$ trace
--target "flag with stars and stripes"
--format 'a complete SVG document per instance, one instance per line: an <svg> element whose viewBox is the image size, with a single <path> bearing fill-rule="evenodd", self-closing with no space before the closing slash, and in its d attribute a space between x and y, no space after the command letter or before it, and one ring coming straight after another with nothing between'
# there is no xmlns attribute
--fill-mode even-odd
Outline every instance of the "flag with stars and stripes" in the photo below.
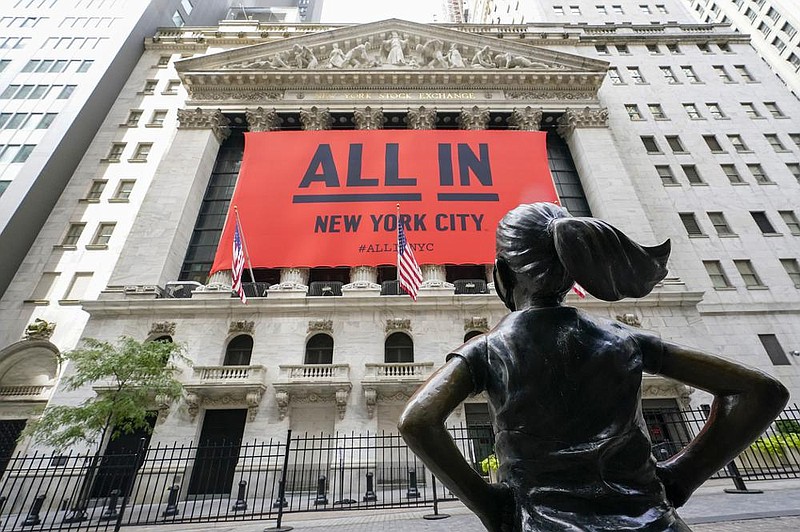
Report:
<svg viewBox="0 0 800 532"><path fill-rule="evenodd" d="M422 273L411 248L408 244L403 227L403 223L398 223L398 253L397 272L400 288L405 291L415 302L422 282Z"/></svg>
<svg viewBox="0 0 800 532"><path fill-rule="evenodd" d="M235 225L232 252L232 290L237 293L243 304L246 303L246 295L242 283L243 272L245 263L245 259L244 254L239 224L237 218Z"/></svg>

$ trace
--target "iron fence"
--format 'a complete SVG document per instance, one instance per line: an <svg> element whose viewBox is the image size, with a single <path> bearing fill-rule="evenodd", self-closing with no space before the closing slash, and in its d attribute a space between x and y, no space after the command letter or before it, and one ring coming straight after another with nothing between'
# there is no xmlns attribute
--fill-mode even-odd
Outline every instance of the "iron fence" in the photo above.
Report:
<svg viewBox="0 0 800 532"><path fill-rule="evenodd" d="M397 434L293 434L289 431L285 440L222 443L215 445L157 445L103 455L71 453L61 455L36 453L10 457L0 482L0 531L21 530L118 530L123 526L247 520L281 520L285 513L333 510L428 507L455 497L435 479ZM745 481L800 478L800 409L788 407L766 433L715 477L732 479L738 489L746 489ZM706 410L657 409L644 411L656 459L663 461L681 450L702 428L708 415ZM472 467L486 475L481 466L493 452L494 435L490 426L459 425L449 429L456 444Z"/></svg>

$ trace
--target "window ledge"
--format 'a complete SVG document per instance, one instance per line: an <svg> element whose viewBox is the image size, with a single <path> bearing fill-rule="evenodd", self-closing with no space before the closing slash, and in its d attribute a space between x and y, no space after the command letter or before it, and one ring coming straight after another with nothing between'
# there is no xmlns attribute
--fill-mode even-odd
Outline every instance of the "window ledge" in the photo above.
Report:
<svg viewBox="0 0 800 532"><path fill-rule="evenodd" d="M664 187L680 187L683 186L679 183L662 183Z"/></svg>
<svg viewBox="0 0 800 532"><path fill-rule="evenodd" d="M749 150L735 150L735 153L742 154L751 154L755 153L753 151L748 149Z"/></svg>
<svg viewBox="0 0 800 532"><path fill-rule="evenodd" d="M718 234L718 237L721 238L737 238L740 236L737 234Z"/></svg>
<svg viewBox="0 0 800 532"><path fill-rule="evenodd" d="M775 149L773 150L777 153L791 153L791 150L789 149L783 148L785 149Z"/></svg>
<svg viewBox="0 0 800 532"><path fill-rule="evenodd" d="M713 288L717 291L736 291L736 287L731 286L729 287L715 287Z"/></svg>
<svg viewBox="0 0 800 532"><path fill-rule="evenodd" d="M121 123L120 122L119 127L124 128L134 128L138 127L138 124L133 124Z"/></svg>
<svg viewBox="0 0 800 532"><path fill-rule="evenodd" d="M761 285L757 286L745 287L749 290L769 290L769 287Z"/></svg>
<svg viewBox="0 0 800 532"><path fill-rule="evenodd" d="M702 187L708 187L709 185L709 184L704 182L698 183L693 183L689 182L690 186L697 187L697 186Z"/></svg>
<svg viewBox="0 0 800 532"><path fill-rule="evenodd" d="M66 306L75 306L80 305L80 300L73 300L61 299L63 300L58 300L59 305Z"/></svg>
<svg viewBox="0 0 800 532"><path fill-rule="evenodd" d="M146 163L147 161L147 159L137 158L130 158L132 159L128 159L127 162L132 163Z"/></svg>
<svg viewBox="0 0 800 532"><path fill-rule="evenodd" d="M723 150L724 151L711 151L711 153L716 155L721 154L726 154L727 152Z"/></svg>
<svg viewBox="0 0 800 532"><path fill-rule="evenodd" d="M88 244L84 247L88 250L106 250L108 249L108 245L106 244Z"/></svg>
<svg viewBox="0 0 800 532"><path fill-rule="evenodd" d="M765 186L776 185L776 183L771 181L767 182L761 182L757 181L756 183L761 186Z"/></svg>
<svg viewBox="0 0 800 532"><path fill-rule="evenodd" d="M74 245L60 245L58 244L53 246L54 251L55 250L62 250L67 251L76 250L78 246Z"/></svg>
<svg viewBox="0 0 800 532"><path fill-rule="evenodd" d="M671 119L667 117L663 117L665 118L654 118L655 121L668 121Z"/></svg>
<svg viewBox="0 0 800 532"><path fill-rule="evenodd" d="M730 184L734 186L750 186L750 184L746 182L742 181L743 182L731 182Z"/></svg>
<svg viewBox="0 0 800 532"><path fill-rule="evenodd" d="M762 236L767 237L781 237L784 235L781 233L776 232L774 233L762 233Z"/></svg>
<svg viewBox="0 0 800 532"><path fill-rule="evenodd" d="M86 198L82 198L78 200L79 203L83 203L92 204L100 203L100 199Z"/></svg>
<svg viewBox="0 0 800 532"><path fill-rule="evenodd" d="M163 126L163 124L146 123L145 126L147 128L162 128Z"/></svg>
<svg viewBox="0 0 800 532"><path fill-rule="evenodd" d="M672 153L675 155L690 155L690 152L686 151L673 151Z"/></svg>
<svg viewBox="0 0 800 532"><path fill-rule="evenodd" d="M139 95L153 95L156 93L153 91L140 91L135 94Z"/></svg>
<svg viewBox="0 0 800 532"><path fill-rule="evenodd" d="M708 120L704 117L690 117L689 116L690 120L699 121L704 121Z"/></svg>
<svg viewBox="0 0 800 532"><path fill-rule="evenodd" d="M100 159L101 164L102 163L119 163L120 161L120 159L116 158L104 158Z"/></svg>
<svg viewBox="0 0 800 532"><path fill-rule="evenodd" d="M723 116L725 117L711 117L715 120L731 120L731 118L727 116Z"/></svg>
<svg viewBox="0 0 800 532"><path fill-rule="evenodd" d="M164 95L176 95L179 93L176 91L162 91L161 94Z"/></svg>
<svg viewBox="0 0 800 532"><path fill-rule="evenodd" d="M704 234L688 234L689 238L709 238L708 235Z"/></svg>
<svg viewBox="0 0 800 532"><path fill-rule="evenodd" d="M24 303L39 305L49 305L49 300L33 299L27 299L22 301Z"/></svg>
<svg viewBox="0 0 800 532"><path fill-rule="evenodd" d="M784 119L788 119L791 117L787 116L774 116L771 118L783 120Z"/></svg>
<svg viewBox="0 0 800 532"><path fill-rule="evenodd" d="M109 198L108 201L110 203L129 203L130 200L126 198Z"/></svg>

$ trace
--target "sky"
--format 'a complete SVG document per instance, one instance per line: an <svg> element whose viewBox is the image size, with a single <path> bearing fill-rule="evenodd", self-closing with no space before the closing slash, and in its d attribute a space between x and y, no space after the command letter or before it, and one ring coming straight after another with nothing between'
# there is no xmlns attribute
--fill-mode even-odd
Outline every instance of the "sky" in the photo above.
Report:
<svg viewBox="0 0 800 532"><path fill-rule="evenodd" d="M358 23L374 21L390 18L399 18L419 22L434 22L434 13L436 13L440 22L442 0L324 0L321 23Z"/></svg>

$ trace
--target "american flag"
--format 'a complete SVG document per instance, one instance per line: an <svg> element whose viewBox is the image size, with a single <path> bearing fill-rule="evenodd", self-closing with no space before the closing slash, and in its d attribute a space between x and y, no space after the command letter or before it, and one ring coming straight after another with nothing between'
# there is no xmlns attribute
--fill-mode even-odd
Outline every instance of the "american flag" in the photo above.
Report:
<svg viewBox="0 0 800 532"><path fill-rule="evenodd" d="M243 288L242 280L245 261L238 219L236 219L235 227L232 250L232 290L236 292L243 303L246 303L246 295Z"/></svg>
<svg viewBox="0 0 800 532"><path fill-rule="evenodd" d="M403 227L403 224L398 222L398 266L397 264L399 284L402 289L415 301L422 282L422 273L411 248L408 244Z"/></svg>

